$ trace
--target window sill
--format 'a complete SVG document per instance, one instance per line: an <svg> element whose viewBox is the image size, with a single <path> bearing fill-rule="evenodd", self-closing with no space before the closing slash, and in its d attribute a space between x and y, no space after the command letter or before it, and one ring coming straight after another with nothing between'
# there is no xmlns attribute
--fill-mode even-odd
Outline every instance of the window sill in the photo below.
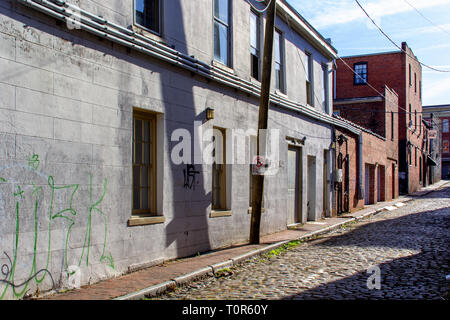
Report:
<svg viewBox="0 0 450 320"><path fill-rule="evenodd" d="M257 80L259 79L253 78L251 75L250 77L250 81L251 83L256 85L260 87L261 85L261 81Z"/></svg>
<svg viewBox="0 0 450 320"><path fill-rule="evenodd" d="M134 23L131 27L134 32L141 35L156 41L164 44L167 45L167 44L163 39L161 35L161 34L158 33L145 28L135 24Z"/></svg>
<svg viewBox="0 0 450 320"><path fill-rule="evenodd" d="M288 98L288 95L280 90L279 89L275 89L275 94L285 98Z"/></svg>
<svg viewBox="0 0 450 320"><path fill-rule="evenodd" d="M252 214L252 207L249 207L248 210L248 214ZM265 212L265 208L262 208L261 211L263 214Z"/></svg>
<svg viewBox="0 0 450 320"><path fill-rule="evenodd" d="M235 74L235 71L230 67L218 61L214 60L212 60L212 65L217 68L222 70L223 71L233 74Z"/></svg>
<svg viewBox="0 0 450 320"><path fill-rule="evenodd" d="M210 218L223 217L232 216L232 211L230 210L211 210L210 217Z"/></svg>
<svg viewBox="0 0 450 320"><path fill-rule="evenodd" d="M165 222L165 217L163 216L132 216L128 221L128 225L129 227L136 226L149 225L156 224L160 224Z"/></svg>

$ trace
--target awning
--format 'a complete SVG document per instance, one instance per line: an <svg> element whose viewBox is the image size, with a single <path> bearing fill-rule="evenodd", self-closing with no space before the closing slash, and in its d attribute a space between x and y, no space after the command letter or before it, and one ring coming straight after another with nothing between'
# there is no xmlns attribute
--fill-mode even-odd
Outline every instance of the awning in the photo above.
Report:
<svg viewBox="0 0 450 320"><path fill-rule="evenodd" d="M436 166L438 165L436 161L429 156L427 156L427 165L432 166Z"/></svg>

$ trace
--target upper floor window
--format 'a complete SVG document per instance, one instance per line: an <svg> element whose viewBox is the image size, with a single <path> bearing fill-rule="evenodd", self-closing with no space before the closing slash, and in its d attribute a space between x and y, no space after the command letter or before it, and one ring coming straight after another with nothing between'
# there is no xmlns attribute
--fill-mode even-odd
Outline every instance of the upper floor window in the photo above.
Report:
<svg viewBox="0 0 450 320"><path fill-rule="evenodd" d="M394 137L395 131L395 125L394 116L394 112L391 112L391 140L394 141L395 135Z"/></svg>
<svg viewBox="0 0 450 320"><path fill-rule="evenodd" d="M422 98L422 83L419 79L419 96L421 100Z"/></svg>
<svg viewBox="0 0 450 320"><path fill-rule="evenodd" d="M417 110L415 110L414 113L415 119L414 117L415 127L415 131L416 131L418 126L417 117Z"/></svg>
<svg viewBox="0 0 450 320"><path fill-rule="evenodd" d="M306 90L307 104L312 105L313 105L314 101L313 100L314 93L313 84L313 65L312 56L310 53L306 53L306 67L305 65L306 71Z"/></svg>
<svg viewBox="0 0 450 320"><path fill-rule="evenodd" d="M229 0L214 0L214 59L228 66L230 65L230 5Z"/></svg>
<svg viewBox="0 0 450 320"><path fill-rule="evenodd" d="M414 73L414 88L416 94L417 92L417 75L418 74Z"/></svg>
<svg viewBox="0 0 450 320"><path fill-rule="evenodd" d="M449 121L448 119L444 119L443 122L443 133L448 133L449 131Z"/></svg>
<svg viewBox="0 0 450 320"><path fill-rule="evenodd" d="M261 54L260 45L260 19L259 15L252 11L250 11L250 46L251 68L251 76L256 79L260 81L260 52Z"/></svg>
<svg viewBox="0 0 450 320"><path fill-rule="evenodd" d="M135 23L149 30L159 34L161 30L160 22L161 18L161 0L135 0Z"/></svg>
<svg viewBox="0 0 450 320"><path fill-rule="evenodd" d="M354 76L354 84L356 85L363 84L367 84L368 78L368 64L365 62L361 62L363 63L356 63L354 66L355 75Z"/></svg>
<svg viewBox="0 0 450 320"><path fill-rule="evenodd" d="M283 92L285 92L284 74L283 43L282 33L277 30L275 30L274 35L275 64L276 88L277 89Z"/></svg>
<svg viewBox="0 0 450 320"><path fill-rule="evenodd" d="M411 64L409 64L409 86L412 86L412 77Z"/></svg>
<svg viewBox="0 0 450 320"><path fill-rule="evenodd" d="M323 72L322 79L322 104L324 112L327 113L329 112L328 105L328 66L326 65L322 65L322 74Z"/></svg>

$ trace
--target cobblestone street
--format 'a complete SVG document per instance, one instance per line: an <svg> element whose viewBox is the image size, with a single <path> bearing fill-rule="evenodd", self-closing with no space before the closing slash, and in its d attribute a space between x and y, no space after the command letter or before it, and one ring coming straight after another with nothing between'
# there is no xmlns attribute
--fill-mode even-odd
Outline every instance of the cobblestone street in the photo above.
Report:
<svg viewBox="0 0 450 320"><path fill-rule="evenodd" d="M446 275L450 273L448 266L448 253L450 214L450 186L414 200L402 207L392 211L385 211L367 219L346 226L312 241L304 243L269 257L259 256L251 259L219 276L197 281L187 286L161 296L155 299L444 299L448 299ZM380 271L380 289L373 288L375 271L371 271L373 266L378 267Z"/></svg>

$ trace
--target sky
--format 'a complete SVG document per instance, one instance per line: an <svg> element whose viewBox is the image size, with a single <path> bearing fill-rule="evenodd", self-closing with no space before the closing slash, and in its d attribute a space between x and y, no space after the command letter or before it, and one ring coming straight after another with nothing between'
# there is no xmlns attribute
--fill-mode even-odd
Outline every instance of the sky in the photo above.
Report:
<svg viewBox="0 0 450 320"><path fill-rule="evenodd" d="M423 89L423 105L450 104L450 4L450 0L358 0L367 12L391 39L399 46L405 41L421 62L434 68L449 72L436 72L422 65ZM399 51L370 21L354 0L287 0L310 24L326 38L331 38L332 44L337 50L340 57L381 52Z"/></svg>

